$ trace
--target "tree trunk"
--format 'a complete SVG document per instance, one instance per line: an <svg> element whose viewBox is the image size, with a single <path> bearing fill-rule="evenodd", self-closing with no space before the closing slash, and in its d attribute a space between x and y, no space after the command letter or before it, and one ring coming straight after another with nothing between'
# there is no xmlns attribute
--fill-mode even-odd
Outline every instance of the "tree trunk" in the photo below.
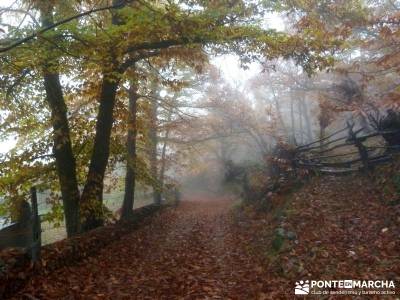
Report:
<svg viewBox="0 0 400 300"><path fill-rule="evenodd" d="M166 153L167 141L165 140L163 145L161 157L161 165L159 177L161 191L164 187L164 179L166 164ZM169 131L167 131L165 138L168 139Z"/></svg>
<svg viewBox="0 0 400 300"><path fill-rule="evenodd" d="M70 131L67 116L67 108L62 93L59 77L58 73L44 73L44 81L46 93L46 98L51 110L53 131L53 143L54 141L53 151L55 156L57 172L60 185L66 224L67 235L72 236L79 232L79 192L76 174L76 166L70 136Z"/></svg>
<svg viewBox="0 0 400 300"><path fill-rule="evenodd" d="M109 74L104 74L102 86L99 100L100 104L97 117L96 131L89 169L85 186L82 194L81 201L82 230L86 231L97 227L103 225L104 221L103 210L103 197L104 177L109 157L110 139L113 122L113 112L115 104L117 90L119 83L119 79Z"/></svg>
<svg viewBox="0 0 400 300"><path fill-rule="evenodd" d="M164 181L166 165L166 155L167 143L169 136L170 132L170 128L167 128L165 134L165 139L163 145L161 156L161 166L160 171L159 178L161 189L165 188L164 187ZM171 112L168 117L168 124L171 120Z"/></svg>
<svg viewBox="0 0 400 300"><path fill-rule="evenodd" d="M273 90L273 98L275 106L275 110L276 108L278 118L283 131L284 135L288 136L288 131L285 124L281 111L281 109L279 101Z"/></svg>
<svg viewBox="0 0 400 300"><path fill-rule="evenodd" d="M294 101L293 96L291 91L290 93L290 109L291 127L291 134L290 141L292 144L296 144L295 126L294 108Z"/></svg>
<svg viewBox="0 0 400 300"><path fill-rule="evenodd" d="M69 124L67 116L67 107L63 95L58 72L56 70L59 62L54 61L47 62L43 69L43 73L44 85L46 93L46 99L51 111L51 121L53 129L53 152L55 156L56 166L61 192L65 217L66 229L68 237L72 236L79 232L79 192L76 173L76 165L72 147ZM49 4L42 4L40 8L42 26L46 27L53 24L53 7Z"/></svg>
<svg viewBox="0 0 400 300"><path fill-rule="evenodd" d="M301 101L302 103L305 120L306 131L307 135L307 142L311 142L313 139L311 127L311 122L309 113L309 109L304 93Z"/></svg>
<svg viewBox="0 0 400 300"><path fill-rule="evenodd" d="M133 213L133 209L135 188L135 179L136 157L136 144L137 128L136 124L137 102L138 101L137 86L132 80L131 82L129 92L129 114L128 121L127 144L127 163L126 168L125 187L125 191L121 214L121 220L128 220L132 217Z"/></svg>
<svg viewBox="0 0 400 300"><path fill-rule="evenodd" d="M299 135L300 143L301 146L304 142L304 138L303 121L303 111L302 102L301 104L302 99L300 98L298 98L297 101L298 112L299 128L300 137Z"/></svg>
<svg viewBox="0 0 400 300"><path fill-rule="evenodd" d="M112 127L114 121L113 114L116 99L116 95L120 80L120 70L118 65L112 48L110 48L111 68L107 72L103 71L102 86L99 101L99 107L96 125L96 131L89 169L83 192L81 198L81 208L82 230L87 231L103 225L104 223L103 200L104 177L109 157L110 140ZM112 25L123 25L123 20L117 10L112 10ZM126 4L125 0L112 0L113 5Z"/></svg>
<svg viewBox="0 0 400 300"><path fill-rule="evenodd" d="M153 200L155 204L159 205L161 202L161 190L159 185L159 181L157 163L158 163L157 154L158 139L157 130L157 116L158 106L157 99L152 98L152 104L151 102L150 121L149 135L150 149L150 170L154 181L153 188Z"/></svg>

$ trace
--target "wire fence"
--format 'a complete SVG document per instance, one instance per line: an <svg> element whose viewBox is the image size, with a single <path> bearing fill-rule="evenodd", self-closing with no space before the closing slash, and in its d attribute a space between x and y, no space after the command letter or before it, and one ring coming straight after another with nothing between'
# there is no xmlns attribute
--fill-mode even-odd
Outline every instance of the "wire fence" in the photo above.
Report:
<svg viewBox="0 0 400 300"><path fill-rule="evenodd" d="M66 232L65 224L64 220L47 220L50 218L46 218L47 214L53 210L52 201L49 193L45 192L38 193L39 213L42 219L41 225L42 233L42 244L45 245L61 240L67 237ZM121 207L124 194L124 190L113 190L104 194L103 199L104 206L118 219L118 212ZM141 191L137 191L135 194L134 209L142 207L151 204L153 201L151 192Z"/></svg>
<svg viewBox="0 0 400 300"><path fill-rule="evenodd" d="M0 249L4 248L13 247L25 248L29 254L33 262L36 262L40 257L41 240L40 217L38 210L37 191L35 187L32 187L30 191L30 204L25 199L21 202L19 218L18 221L7 225L0 232Z"/></svg>
<svg viewBox="0 0 400 300"><path fill-rule="evenodd" d="M0 227L0 250L13 247L25 248L31 255L33 261L37 260L38 250L43 245L49 244L67 238L65 223L63 219L62 205L61 207L59 196L49 191L40 191L33 187L31 191L29 202L24 200L21 210L19 219L12 222L7 218L2 218L2 223ZM123 190L114 190L104 194L104 204L106 208L118 218L117 213L122 204L123 194ZM152 193L145 190L139 190L135 195L134 209L149 205L153 202Z"/></svg>

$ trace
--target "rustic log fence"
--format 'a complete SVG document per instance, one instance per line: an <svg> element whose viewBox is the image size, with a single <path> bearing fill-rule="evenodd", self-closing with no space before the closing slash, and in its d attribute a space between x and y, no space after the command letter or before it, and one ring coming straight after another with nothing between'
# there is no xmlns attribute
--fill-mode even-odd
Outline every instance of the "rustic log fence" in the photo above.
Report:
<svg viewBox="0 0 400 300"><path fill-rule="evenodd" d="M25 202L20 213L22 216L19 220L7 226L0 231L0 250L11 247L24 248L33 262L37 262L40 258L41 238L41 222L38 210L37 192L35 187L31 187L30 193L31 203Z"/></svg>
<svg viewBox="0 0 400 300"><path fill-rule="evenodd" d="M325 137L308 144L299 146L294 151L294 164L296 168L305 169L316 172L337 175L360 171L370 172L375 165L391 161L394 154L400 151L400 146L386 143L387 136L398 135L400 130L396 130L376 131L364 134L364 128L354 129L355 125L347 122L347 126Z"/></svg>

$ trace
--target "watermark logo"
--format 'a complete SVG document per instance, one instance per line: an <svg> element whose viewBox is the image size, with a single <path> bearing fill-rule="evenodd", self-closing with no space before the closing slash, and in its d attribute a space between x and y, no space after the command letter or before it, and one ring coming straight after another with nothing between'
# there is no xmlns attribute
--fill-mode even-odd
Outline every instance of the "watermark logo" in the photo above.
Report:
<svg viewBox="0 0 400 300"><path fill-rule="evenodd" d="M309 294L310 287L309 280L304 280L306 281L301 280L297 282L296 281L295 290L295 294L298 295L305 295Z"/></svg>
<svg viewBox="0 0 400 300"><path fill-rule="evenodd" d="M347 295L395 295L395 283L391 280L301 280L295 282L295 295Z"/></svg>

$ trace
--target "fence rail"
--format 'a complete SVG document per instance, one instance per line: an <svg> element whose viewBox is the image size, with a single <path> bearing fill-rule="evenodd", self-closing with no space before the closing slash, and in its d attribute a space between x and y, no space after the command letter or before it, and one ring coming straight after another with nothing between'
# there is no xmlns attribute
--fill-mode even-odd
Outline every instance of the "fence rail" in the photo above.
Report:
<svg viewBox="0 0 400 300"><path fill-rule="evenodd" d="M325 137L308 144L299 146L295 149L294 164L297 168L310 169L321 173L338 174L348 173L362 170L367 171L373 169L375 165L387 162L393 160L393 154L400 152L400 145L395 145L388 143L387 137L399 136L400 130L393 130L377 131L361 135L365 128L354 129L354 124L347 123L347 126ZM347 134L343 135L344 134L347 130Z"/></svg>

